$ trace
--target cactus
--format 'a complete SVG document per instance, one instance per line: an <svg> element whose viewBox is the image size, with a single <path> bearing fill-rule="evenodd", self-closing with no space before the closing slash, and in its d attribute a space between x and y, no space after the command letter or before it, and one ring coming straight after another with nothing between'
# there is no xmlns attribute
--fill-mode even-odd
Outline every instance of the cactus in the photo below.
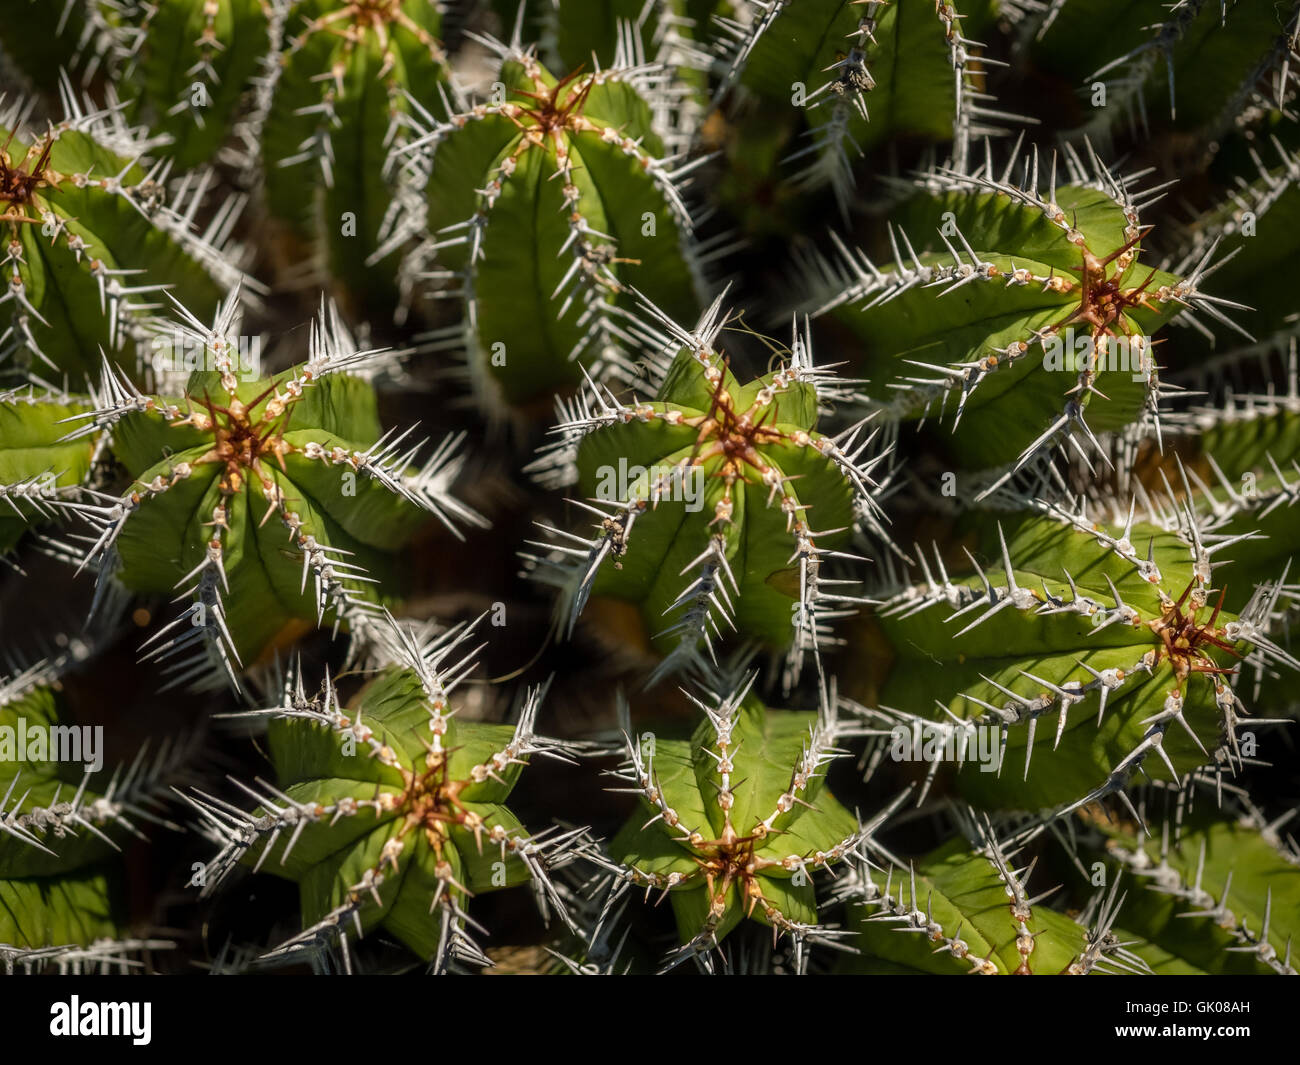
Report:
<svg viewBox="0 0 1300 1065"><path fill-rule="evenodd" d="M960 790L984 806L1030 810L1057 806L1065 814L1113 794L1127 798L1124 790L1135 770L1177 782L1202 765L1230 772L1241 757L1236 734L1249 709L1230 683L1234 660L1249 656L1277 667L1296 668L1300 663L1269 637L1279 586L1233 589L1212 577L1219 551L1236 546L1243 537L1210 541L1188 510L1173 527L1135 520L1134 511L1113 525L1088 514L1048 508L1050 513L998 527L997 548L988 571L967 551L974 574L951 580L941 556L922 564L926 582L901 592L882 606L877 620L894 658L871 704L883 713L896 759L920 758L922 742L953 748ZM997 734L996 759L977 746L980 728ZM934 756L927 771L927 787L944 763ZM941 670L917 669L917 659L942 663ZM1051 742L1037 734L1040 723L1048 726Z"/></svg>
<svg viewBox="0 0 1300 1065"><path fill-rule="evenodd" d="M284 42L267 85L259 119L267 207L299 241L321 253L342 297L349 299L363 315L390 308L397 295L391 276L398 262L394 255L376 256L387 219L397 208L396 170L417 107L423 108L454 91L449 83L446 52L441 40L442 6L437 0L397 0L381 3L362 0L294 0L284 18Z"/></svg>
<svg viewBox="0 0 1300 1065"><path fill-rule="evenodd" d="M1119 973L1138 975L1172 971L1178 962L1114 926L1128 893L1120 894L1121 880L1118 876L1109 889L1103 888L1077 918L1039 903L1054 894L1054 888L1032 895L1029 885L1035 862L1026 871L1012 866L1013 849L997 839L988 822L966 812L960 824L964 831L908 866L890 864L883 875L860 863L836 890L847 901L856 955L847 956L837 972L887 974L903 971L948 974L1006 975Z"/></svg>
<svg viewBox="0 0 1300 1065"><path fill-rule="evenodd" d="M905 419L952 418L952 456L967 468L1007 467L982 492L989 495L1054 444L1066 441L1081 450L1080 437L1101 453L1096 433L1117 431L1140 418L1158 419L1162 391L1150 335L1174 314L1198 312L1232 325L1224 310L1240 306L1201 291L1218 243L1209 245L1188 274L1178 278L1139 261L1146 232L1138 212L1159 190L1136 191L1129 179L1117 178L1092 155L1092 173L1069 148L1050 160L1015 153L1000 174L989 159L968 175L945 169L925 179L925 192L904 204L890 236L894 265L879 269L866 255L840 246L840 266L820 265L810 306L850 328L868 353L874 403Z"/></svg>
<svg viewBox="0 0 1300 1065"><path fill-rule="evenodd" d="M118 77L128 94L133 116L170 140L161 150L180 167L193 167L212 160L231 139L232 129L246 112L245 102L279 32L281 19L277 0L161 0L155 3L121 4L90 0L90 8L102 7L113 45L112 57L121 67Z"/></svg>
<svg viewBox="0 0 1300 1065"><path fill-rule="evenodd" d="M734 8L728 0L621 0L602 6L599 17L593 19L591 8L573 0L557 0L545 14L541 40L542 53L551 69L566 71L615 66L627 55L652 57L656 64L673 73L674 84L669 91L655 94L656 124L674 149L687 149L702 120L708 92L707 74L715 62L712 50L719 33L718 19Z"/></svg>
<svg viewBox="0 0 1300 1065"><path fill-rule="evenodd" d="M927 0L869 0L849 5L832 0L781 0L775 3L752 2L753 18L748 28L736 20L722 21L730 39L721 90L736 85L765 108L803 108L808 143L789 154L789 161L805 160L798 180L813 187L829 186L845 218L853 195L855 158L892 137L907 135L953 141L955 166L963 167L973 138L999 131L995 124L1009 117L988 106L988 97L978 89L979 42L968 37L987 21L990 5L984 0L932 3Z"/></svg>
<svg viewBox="0 0 1300 1065"><path fill-rule="evenodd" d="M238 359L237 302L231 295L209 328L187 313L179 330L211 368L193 373L181 397L145 395L108 364L93 404L65 440L108 430L113 453L132 478L126 490L80 508L93 522L94 536L82 562L97 565L101 582L118 582L133 591L160 594L182 589L191 607L154 637L148 656L165 658L198 647L197 659L184 658L177 666L180 678L203 680L214 670L239 687L239 666L253 662L279 635L332 615L334 626L366 631L377 621L383 596L371 571L385 569L385 556L399 549L432 514L455 533L455 522L481 523L480 516L453 498L447 489L459 470L455 438L447 438L422 464L412 464L422 445L409 443L410 432L381 431L373 387L354 371L381 353L348 349L340 343L337 322L324 313L313 327L309 360L268 378L245 372Z"/></svg>
<svg viewBox="0 0 1300 1065"><path fill-rule="evenodd" d="M876 825L864 826L824 788L824 767L842 752L836 746L842 732L831 703L815 714L768 710L751 692L753 676L726 694L692 700L706 716L688 740L662 738L650 733L626 737L625 763L618 776L639 799L639 806L599 858L611 872L611 901L629 887L665 892L672 904L682 947L668 957L666 969L692 958L711 971L711 954L738 923L748 917L772 928L774 937L791 937L800 969L808 943L834 936L836 931L819 927L813 877L859 853Z"/></svg>
<svg viewBox="0 0 1300 1065"><path fill-rule="evenodd" d="M1034 58L1046 69L1075 83L1090 118L1068 133L1073 138L1103 143L1118 130L1146 138L1167 128L1212 142L1261 96L1283 98L1291 87L1289 66L1300 9L1294 2L1271 5L1184 0L1175 3L1073 0L1044 6L1046 14L1028 27L1034 30Z"/></svg>
<svg viewBox="0 0 1300 1065"><path fill-rule="evenodd" d="M678 317L697 313L700 270L691 246L692 222L680 187L695 164L664 156L647 97L654 97L665 72L653 66L628 66L626 56L609 69L555 79L530 52L502 45L497 98L430 124L411 145L423 158L425 206L396 225L393 239L400 244L412 233L425 237L407 262L407 273L417 277L435 263L435 274L457 282L464 323L441 334L440 346L464 347L474 394L486 410L523 409L581 381L584 366L597 376L612 370L630 374L630 285ZM525 303L514 297L521 283L538 295Z"/></svg>
<svg viewBox="0 0 1300 1065"><path fill-rule="evenodd" d="M83 35L93 36L94 30L83 7L78 4L48 4L38 0L4 0L0 5L0 46L3 50L3 62L14 66L40 90L52 94L57 94L61 71L76 65L76 58L82 49Z"/></svg>
<svg viewBox="0 0 1300 1065"><path fill-rule="evenodd" d="M88 967L124 965L140 952L167 949L175 945L164 940L131 938L121 903L120 886L111 861L131 835L141 836L142 825L172 825L159 814L159 799L177 776L178 761L187 748L165 745L151 758L144 750L128 768L103 768L103 737L96 741L91 727L73 724L58 688L61 676L78 661L78 653L69 650L0 679L0 966L7 972L57 966L63 971L79 971Z"/></svg>
<svg viewBox="0 0 1300 1065"><path fill-rule="evenodd" d="M851 611L855 599L822 569L830 560L855 557L844 550L850 528L860 522L879 528L872 496L872 470L882 457L863 458L874 440L858 425L833 438L815 431L819 400L837 394L833 375L814 366L807 337L796 332L787 360L773 372L742 386L716 347L726 321L718 301L689 332L660 315L664 348L676 351L653 401L621 401L601 385L566 406L556 442L534 466L548 485L574 484L599 522L591 538L547 528L561 546L548 554L530 557L536 577L561 586L560 610L571 630L591 594L639 603L650 635L665 656L654 677L706 664L725 626L771 647L790 650L786 683L796 680L807 652L816 657L831 620Z"/></svg>
<svg viewBox="0 0 1300 1065"><path fill-rule="evenodd" d="M98 443L92 437L68 443L60 442L67 429L62 423L88 410L85 398L40 391L30 387L0 393L0 497L6 508L0 519L0 557L12 550L29 526L48 520L89 477Z"/></svg>
<svg viewBox="0 0 1300 1065"><path fill-rule="evenodd" d="M42 374L73 387L83 386L100 360L100 350L132 352L136 326L163 288L204 315L214 310L224 287L234 287L242 275L222 251L240 207L237 199L216 216L204 235L193 233L190 220L204 194L204 181L186 182L169 206L164 169L143 170L137 159L150 147L112 111L81 107L65 84L66 120L40 134L23 129L17 104L0 118L0 195L4 202L6 294L0 298L0 372Z"/></svg>
<svg viewBox="0 0 1300 1065"><path fill-rule="evenodd" d="M1270 822L1247 801L1236 800L1228 810L1208 814L1202 806L1188 810L1185 802L1169 803L1158 832L1147 835L1140 827L1123 823L1103 827L1106 857L1145 882L1148 891L1125 910L1125 920L1135 933L1211 972L1296 974L1291 945L1297 937L1297 893L1300 889L1300 852L1279 831L1292 812Z"/></svg>
<svg viewBox="0 0 1300 1065"><path fill-rule="evenodd" d="M1295 185L1300 177L1300 157L1273 136L1269 145L1261 151L1251 145L1244 175L1234 168L1233 178L1239 183L1228 199L1187 227L1176 256L1180 269L1201 261L1212 246L1217 246L1218 263L1213 284L1219 296L1250 307L1250 313L1241 317L1256 344L1245 345L1229 331L1226 340L1245 348L1280 350L1296 332L1293 303L1285 286L1286 264L1297 251L1296 219L1300 209L1300 193ZM1234 348L1213 352L1219 361L1230 358ZM1207 335L1207 349L1219 337Z"/></svg>
<svg viewBox="0 0 1300 1065"><path fill-rule="evenodd" d="M381 926L440 971L457 963L490 964L471 936L468 900L477 894L532 882L544 911L565 914L561 897L550 881L548 865L564 862L580 833L547 831L531 835L505 804L532 757L564 757L564 745L534 731L543 690L530 690L515 726L488 724L459 717L451 698L472 664L463 658L473 627L457 626L439 635L395 626L384 634L383 653L388 662L345 709L328 679L319 695L308 698L300 671L287 675L277 705L251 714L268 719L267 740L279 783L242 787L260 805L247 814L202 792L190 796L210 836L222 849L206 866L204 892L212 892L242 862L300 883L304 931L272 951L271 956L314 949L337 938L346 959L348 931L355 925L358 937Z"/></svg>

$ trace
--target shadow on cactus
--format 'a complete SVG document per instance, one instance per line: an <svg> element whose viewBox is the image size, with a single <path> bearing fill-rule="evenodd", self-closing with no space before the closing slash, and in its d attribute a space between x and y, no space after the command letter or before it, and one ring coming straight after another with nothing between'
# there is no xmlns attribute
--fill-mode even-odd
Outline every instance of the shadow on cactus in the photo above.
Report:
<svg viewBox="0 0 1300 1065"><path fill-rule="evenodd" d="M436 970L492 964L472 937L479 928L466 911L473 895L532 882L544 916L556 914L567 921L563 903L550 880L549 867L566 863L584 831L549 828L531 836L505 803L532 757L567 758L564 745L534 731L544 689L530 690L514 727L468 720L452 699L457 686L473 668L472 626L458 626L439 634L390 622L375 650L384 665L345 709L328 678L319 694L308 697L300 670L289 673L276 706L236 716L268 719L267 740L279 782L239 786L261 805L250 814L203 792L189 798L221 853L205 867L204 893L214 891L240 863L299 882L304 931L263 956L267 962L336 947L350 970L348 939L383 927Z"/></svg>
<svg viewBox="0 0 1300 1065"><path fill-rule="evenodd" d="M221 683L222 676L239 688L239 672L282 639L330 617L357 636L374 627L388 593L384 579L393 555L433 516L458 536L457 523L481 525L484 520L449 494L460 467L457 438L448 437L421 463L414 461L423 445L409 442L413 427L402 432L381 430L374 389L359 372L384 354L343 346L338 319L323 311L313 328L308 362L266 379L238 362L237 303L231 296L210 328L186 314L180 330L212 368L192 374L182 396L143 395L108 364L92 410L69 420L84 422L67 439L108 430L112 452L134 480L120 496L96 491L94 500L74 507L95 526L82 563L97 565L100 579L146 594L177 593L193 601L186 611L152 638L146 656L154 660L187 652L172 668L175 682Z"/></svg>
<svg viewBox="0 0 1300 1065"><path fill-rule="evenodd" d="M788 649L787 686L796 681L807 653L818 659L820 644L830 638L829 623L861 603L824 569L831 560L856 558L845 549L855 526L883 533L873 495L872 471L886 455L866 457L875 440L860 423L834 438L815 432L820 404L841 393L832 373L814 367L806 336L797 334L779 369L742 386L715 345L727 322L718 300L690 333L661 315L659 348L672 354L653 401L619 400L606 388L592 384L589 394L562 404L558 439L531 468L549 486L575 485L588 502L574 501L598 519L594 537L543 527L560 545L542 556L528 556L535 577L562 589L558 608L570 630L593 594L637 604L656 648L665 656L651 681L678 670L706 666L727 629L778 650Z"/></svg>

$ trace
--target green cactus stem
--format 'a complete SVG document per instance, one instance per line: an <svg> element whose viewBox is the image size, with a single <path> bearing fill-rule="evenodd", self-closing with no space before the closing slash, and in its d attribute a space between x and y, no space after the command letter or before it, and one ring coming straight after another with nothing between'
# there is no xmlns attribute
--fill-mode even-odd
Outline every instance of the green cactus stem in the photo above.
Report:
<svg viewBox="0 0 1300 1065"><path fill-rule="evenodd" d="M230 141L235 124L245 117L255 81L263 69L280 32L284 14L282 0L167 0L126 4L93 0L88 6L106 8L121 94L128 98L133 118L146 124L169 140L159 151L184 169L210 162Z"/></svg>
<svg viewBox="0 0 1300 1065"><path fill-rule="evenodd" d="M719 94L735 86L766 108L802 108L808 144L789 155L789 161L808 159L796 180L810 188L830 187L845 219L854 194L854 162L861 154L899 134L953 142L953 166L965 169L973 139L1002 132L1002 122L1015 118L990 106L991 98L980 89L979 68L993 61L979 56L983 46L968 36L987 24L988 3L981 0L933 3L929 0L867 0L855 4L831 0L751 0L754 18L747 26L735 19L722 19L725 69Z"/></svg>
<svg viewBox="0 0 1300 1065"><path fill-rule="evenodd" d="M399 261L394 248L376 256L385 228L398 205L397 171L411 134L412 113L454 93L442 41L442 5L436 0L294 0L284 18L285 42L262 94L266 97L258 124L264 164L267 207L297 239L319 252L330 275L340 285L338 294L361 314L391 314L397 294L393 279Z"/></svg>
<svg viewBox="0 0 1300 1065"><path fill-rule="evenodd" d="M808 944L836 936L836 930L819 925L814 876L858 854L889 811L865 827L824 788L825 766L844 752L837 745L842 731L830 703L819 713L768 710L750 691L754 675L727 693L693 700L706 716L688 741L663 738L650 733L634 736L626 725L626 762L617 776L642 801L599 860L612 875L610 903L630 887L665 893L673 907L682 947L667 958L665 971L691 959L712 972L712 954L736 925L748 917L772 928L775 937L791 937L798 969L805 967Z"/></svg>
<svg viewBox="0 0 1300 1065"><path fill-rule="evenodd" d="M669 73L654 65L632 66L623 55L618 65L590 73L574 72L557 81L530 52L501 44L497 97L441 120L425 115L426 130L410 144L419 155L416 177L425 181L423 206L395 227L392 247L418 235L424 239L405 264L409 280L429 277L452 286L448 293L462 302L462 323L432 335L429 348L464 351L472 387L482 407L497 416L551 402L552 394L581 383L585 366L597 379L614 372L627 379L634 375L630 315L635 305L630 285L677 317L695 316L704 284L682 186L700 161L665 155L651 106Z"/></svg>
<svg viewBox="0 0 1300 1065"><path fill-rule="evenodd" d="M4 293L0 298L0 373L47 375L62 387L84 387L105 351L133 356L136 327L164 289L205 316L216 309L222 293L243 280L226 247L243 201L232 197L201 235L191 230L191 220L206 192L206 179L199 177L168 192L165 165L144 170L137 160L150 146L112 110L83 108L65 81L64 104L68 119L38 134L21 128L19 102L0 117L0 226L5 236ZM257 286L246 286L244 292L251 297Z"/></svg>
<svg viewBox="0 0 1300 1065"><path fill-rule="evenodd" d="M919 554L926 581L898 594L879 609L879 625L894 657L871 703L884 720L893 758L926 761L923 795L944 766L955 772L956 788L983 806L1034 811L1051 806L1061 815L1123 791L1136 771L1177 782L1202 767L1228 775L1243 764L1237 736L1247 720L1249 687L1235 682L1239 659L1272 669L1300 666L1270 635L1276 623L1281 583L1232 590L1235 613L1225 608L1228 586L1211 576L1225 560L1218 553L1239 545L1244 537L1211 538L1188 508L1168 515L1175 523L1165 528L1155 507L1140 521L1133 514L1103 515L1082 506L1074 511L1045 504L1043 514L1014 521L985 550L993 565L987 570L968 552L973 574L951 579L937 550L932 564ZM981 729L996 734L996 758L979 745ZM1047 724L1050 739L1038 735L1039 724Z"/></svg>
<svg viewBox="0 0 1300 1065"><path fill-rule="evenodd" d="M232 328L238 305L231 295L210 327L187 314L180 332L204 353L209 370L196 371L180 396L145 395L107 364L93 405L67 439L109 430L113 453L133 480L122 494L99 493L97 503L80 507L93 524L93 540L82 559L97 566L100 580L152 595L179 591L193 602L183 614L153 637L147 657L162 658L197 648L198 654L176 663L177 681L225 678L238 687L239 667L255 660L285 628L323 622L327 614L359 636L379 620L389 560L432 515L458 536L457 523L480 525L484 520L453 497L448 488L459 472L458 438L448 437L420 464L414 460L423 445L410 442L410 433L381 430L373 387L355 372L383 355L383 351L357 351L341 343L336 320L323 313L312 330L309 360L270 378L244 374Z"/></svg>
<svg viewBox="0 0 1300 1065"><path fill-rule="evenodd" d="M1031 895L1029 885L1037 860L1018 870L1012 863L1020 848L999 840L988 817L959 808L960 833L913 863L890 862L882 872L860 862L838 885L835 893L847 901L855 937L849 941L857 950L838 966L838 973L901 973L1008 975L1144 974L1199 971L1115 926L1125 901L1135 885L1116 876L1108 888L1102 887L1083 912L1074 918L1043 903L1057 892L1056 886Z"/></svg>
<svg viewBox="0 0 1300 1065"><path fill-rule="evenodd" d="M90 409L86 398L48 392L29 386L0 393L0 506L0 557L13 549L28 528L54 518L62 503L73 500L77 489L87 482L100 444L93 436L72 442L61 441L66 432L65 421Z"/></svg>
<svg viewBox="0 0 1300 1065"><path fill-rule="evenodd" d="M240 863L299 882L304 931L269 953L273 957L337 942L347 959L349 933L361 936L382 927L440 972L460 964L491 964L473 938L475 924L466 911L473 895L532 882L544 914L567 915L549 876L551 865L564 865L583 831L547 829L531 835L505 804L526 766L536 757L565 758L564 745L535 732L543 689L530 690L514 727L467 720L452 701L457 686L473 668L473 651L465 646L473 626L457 626L439 635L393 624L378 650L386 664L345 709L328 679L319 695L307 697L300 670L290 671L276 706L242 715L269 719L267 741L279 783L240 786L259 806L251 814L200 791L190 799L221 852L207 864L204 892L213 892Z"/></svg>
<svg viewBox="0 0 1300 1065"><path fill-rule="evenodd" d="M1176 802L1166 792L1163 816L1149 832L1121 821L1098 825L1106 838L1105 857L1133 874L1146 889L1124 909L1125 927L1208 972L1252 974L1269 973L1297 975L1291 946L1300 935L1300 850L1281 831L1294 815L1294 809L1270 822L1244 795L1225 799L1222 810L1206 808L1213 796L1207 787L1201 795L1178 794ZM1144 811L1157 804L1145 802Z"/></svg>
<svg viewBox="0 0 1300 1065"><path fill-rule="evenodd" d="M82 745L90 729L71 722L59 688L60 678L78 659L78 651L68 651L0 679L0 971L56 969L63 971L124 967L142 952L174 947L169 941L131 938L112 859L131 836L143 838L142 825L175 827L160 814L160 802L176 779L189 747L165 744L150 757L144 750L129 767L104 767L102 741Z"/></svg>
<svg viewBox="0 0 1300 1065"><path fill-rule="evenodd" d="M653 401L621 401L601 385L561 408L565 417L555 431L559 439L532 467L545 484L577 486L582 507L598 519L590 537L544 527L559 545L547 554L529 557L535 576L562 589L558 608L570 630L592 594L639 604L647 629L664 658L651 679L707 663L726 627L787 654L787 684L793 684L809 654L820 668L819 646L831 638L829 624L859 603L827 569L832 560L855 558L845 549L855 524L883 534L872 497L872 472L885 456L865 457L875 444L861 423L832 438L816 431L819 403L839 393L833 374L814 366L807 337L797 332L784 364L745 386L736 379L716 345L726 321L719 299L690 332L660 315L661 349L675 354Z"/></svg>
<svg viewBox="0 0 1300 1065"><path fill-rule="evenodd" d="M1224 309L1242 309L1239 304L1205 294L1200 288L1218 244L1210 243L1189 273L1179 278L1142 264L1140 208L1161 190L1135 191L1131 179L1117 178L1093 155L1090 168L1069 148L1049 161L1015 152L1004 171L995 171L991 158L968 175L944 169L925 178L923 192L904 204L891 234L893 265L878 267L864 254L841 247L841 266L814 266L814 314L831 313L859 339L866 359L853 369L869 372L872 404L901 419L951 421L953 459L966 468L1004 468L979 497L988 496L1057 443L1083 450L1080 438L1104 456L1097 435L1143 420L1157 424L1162 390L1150 335L1173 315L1197 312L1232 325Z"/></svg>

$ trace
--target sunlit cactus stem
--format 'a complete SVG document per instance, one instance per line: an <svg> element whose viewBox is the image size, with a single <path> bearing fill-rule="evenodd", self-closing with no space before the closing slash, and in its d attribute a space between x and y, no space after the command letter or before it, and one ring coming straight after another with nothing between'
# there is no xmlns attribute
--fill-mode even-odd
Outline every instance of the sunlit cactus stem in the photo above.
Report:
<svg viewBox="0 0 1300 1065"><path fill-rule="evenodd" d="M80 508L94 527L82 563L97 566L101 583L114 582L140 593L181 595L192 602L183 614L152 637L146 652L150 660L196 650L176 664L174 681L207 682L214 671L238 687L241 667L251 664L285 635L329 620L362 640L377 622L391 575L391 558L433 515L456 536L459 524L482 525L482 518L448 491L460 468L456 437L448 437L421 461L410 431L382 431L373 386L356 372L385 354L342 346L336 319L324 312L313 327L308 361L268 378L239 365L235 332L237 304L232 295L210 327L187 313L180 328L201 348L211 369L194 372L180 396L142 394L107 362L92 410L69 419L80 424L67 438L108 430L113 453L134 479L122 494L97 493L97 504Z"/></svg>
<svg viewBox="0 0 1300 1065"><path fill-rule="evenodd" d="M873 496L873 472L887 453L861 423L832 438L816 432L819 401L837 394L834 375L814 366L807 338L797 331L779 369L743 386L732 373L717 343L726 322L719 300L690 332L660 316L661 346L672 360L654 400L620 399L599 384L572 403L563 403L557 441L533 466L546 484L577 485L579 506L597 519L593 536L548 529L557 547L533 560L536 576L563 588L559 609L570 630L591 596L608 596L640 605L649 637L665 657L652 678L708 664L728 630L788 654L786 682L793 685L808 655L820 666L819 647L831 639L829 622L850 613L859 601L830 570L837 560L853 560L851 529L866 527L882 532Z"/></svg>

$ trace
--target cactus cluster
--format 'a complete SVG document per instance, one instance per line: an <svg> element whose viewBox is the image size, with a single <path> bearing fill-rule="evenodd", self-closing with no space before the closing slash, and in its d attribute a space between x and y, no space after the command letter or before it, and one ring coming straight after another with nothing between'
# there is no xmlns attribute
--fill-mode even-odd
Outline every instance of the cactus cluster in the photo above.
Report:
<svg viewBox="0 0 1300 1065"><path fill-rule="evenodd" d="M1297 974L1300 854L1294 835L1300 559L1300 307L1289 272L1300 231L1300 1L1220 0L0 0L0 970L11 972L730 974Z"/></svg>

